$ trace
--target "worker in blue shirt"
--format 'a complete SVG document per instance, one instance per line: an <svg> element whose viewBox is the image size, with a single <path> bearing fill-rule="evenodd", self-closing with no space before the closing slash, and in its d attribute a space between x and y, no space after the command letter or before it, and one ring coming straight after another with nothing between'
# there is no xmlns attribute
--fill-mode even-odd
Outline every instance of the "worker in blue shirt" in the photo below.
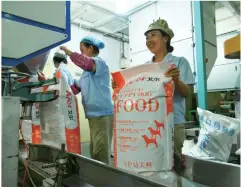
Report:
<svg viewBox="0 0 241 188"><path fill-rule="evenodd" d="M71 87L74 83L74 79L73 81L72 75L69 70L67 66L67 56L61 53L57 52L54 55L53 59L54 65L56 69L55 73L54 74L54 78L55 76L55 75L59 70L61 74L61 75L64 79L69 87Z"/></svg>
<svg viewBox="0 0 241 188"><path fill-rule="evenodd" d="M146 45L150 52L154 54L153 58L147 63L156 63L169 62L170 66L165 75L172 78L175 85L173 103L174 101L174 150L175 170L177 174L182 175L183 170L182 165L182 149L184 141L185 133L185 98L190 94L190 88L195 84L195 80L189 64L187 60L183 57L177 57L172 55L174 48L170 44L171 40L174 36L173 31L169 28L168 23L164 20L159 18L158 20L149 25L149 26L145 33L146 39ZM179 176L178 181L178 186L182 185L181 179ZM112 82L112 87L114 88L118 87L116 83Z"/></svg>
<svg viewBox="0 0 241 188"><path fill-rule="evenodd" d="M80 80L71 87L73 92L76 94L81 92L82 98L82 102L84 109L86 117L89 121L90 133L90 153L92 158L103 162L110 165L110 152L112 136L113 126L113 106L110 87L110 73L109 68L107 64L99 55L99 50L104 48L104 43L93 37L89 36L83 38L80 42L80 49L81 53L73 52L65 47L63 46L59 48L64 51L66 55L68 55L74 64L79 67L83 70Z"/></svg>

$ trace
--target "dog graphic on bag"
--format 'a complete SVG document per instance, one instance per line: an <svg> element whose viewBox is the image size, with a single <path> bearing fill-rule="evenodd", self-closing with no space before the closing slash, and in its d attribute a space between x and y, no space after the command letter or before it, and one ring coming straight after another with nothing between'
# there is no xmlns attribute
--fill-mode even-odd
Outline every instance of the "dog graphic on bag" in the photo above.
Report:
<svg viewBox="0 0 241 188"><path fill-rule="evenodd" d="M151 138L150 138L146 135L142 135L142 137L144 140L146 144L146 148L147 148L149 144L155 144L156 148L158 148L158 146L156 138L158 136L162 137L161 136L160 128L163 127L164 129L164 125L163 121L161 122L156 121L158 120L154 120L155 126L156 124L156 129L154 129L151 127L148 128L149 131L151 135Z"/></svg>

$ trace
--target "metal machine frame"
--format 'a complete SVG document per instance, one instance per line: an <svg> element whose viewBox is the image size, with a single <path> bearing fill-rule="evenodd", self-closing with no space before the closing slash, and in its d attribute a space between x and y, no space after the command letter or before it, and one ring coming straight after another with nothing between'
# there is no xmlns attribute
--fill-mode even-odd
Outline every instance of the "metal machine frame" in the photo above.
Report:
<svg viewBox="0 0 241 188"><path fill-rule="evenodd" d="M19 140L19 121L21 116L26 113L24 111L20 112L20 104L25 105L27 114L31 114L31 107L32 103L52 100L56 98L58 94L56 91L49 92L43 93L31 93L32 88L47 86L52 84L56 84L59 82L55 79L47 80L48 81L32 82L17 82L21 80L10 76L15 75L21 76L25 79L29 78L29 75L22 73L12 73L8 70L2 74L2 81L5 81L5 92L1 95L3 95L3 102L2 106L5 107L3 113L2 130L2 134L3 138L2 145L3 150L2 153L2 169L5 173L2 174L2 186L12 186L16 187L18 184L18 174ZM69 41L71 37L70 1L65 1L65 28L61 28L46 24L26 18L5 12L2 11L2 19L10 21L13 23L18 23L26 26L30 26L36 28L40 28L49 31L53 32L60 33L66 37L59 42L53 43L41 49L37 49L36 51L32 53L19 58L19 59L2 57L2 66L11 68L19 64L23 63L36 57L64 43ZM10 35L8 40L12 40Z"/></svg>
<svg viewBox="0 0 241 188"><path fill-rule="evenodd" d="M18 178L18 162L19 140L19 128L20 106L20 97L15 97L6 96L2 97L2 106L5 106L2 113L2 167L2 171L5 173L2 173L2 186L5 187L15 187L17 186Z"/></svg>
<svg viewBox="0 0 241 188"><path fill-rule="evenodd" d="M80 182L94 186L110 186L139 187L157 187L164 186L159 183L154 181L149 180L143 177L139 177L128 172L123 170L114 168L103 163L88 158L83 156L71 153L66 152L67 155L74 160L78 167L77 173L74 174L66 179L67 184L70 177L72 179L72 186L78 186ZM37 145L29 144L29 164L31 164L31 171L36 173L43 174L43 167L41 171L42 166L36 167L35 162L41 162L44 164L54 163L55 159L61 154L61 150L51 146L43 145ZM51 178L51 176L45 176L47 179ZM48 153L48 155L45 154Z"/></svg>
<svg viewBox="0 0 241 188"><path fill-rule="evenodd" d="M67 155L74 160L77 167L77 171L69 176L63 181L65 186L100 186L104 187L108 186L115 187L154 187L171 186L168 182L164 183L164 181L160 179L160 177L154 175L147 177L142 176L137 174L133 174L124 170L112 167L97 161L88 158L83 156L71 153L66 152ZM186 166L186 170L187 172L185 178L198 184L210 186L240 186L240 166L232 164L210 161L195 159L189 156L185 156ZM29 144L29 167L34 174L38 174L38 179L49 179L54 178L55 174L49 174L49 175L44 172L43 165L35 165L41 162L44 164L54 163L57 157L61 154L61 150L51 146L43 145L37 145ZM220 178L221 176L226 178ZM37 181L40 183L42 181Z"/></svg>
<svg viewBox="0 0 241 188"><path fill-rule="evenodd" d="M202 13L203 15L202 2L200 1L194 1L193 4L194 11L193 12L194 18L195 28L196 52L196 59L197 73L197 77L198 83L197 81L198 95L198 106L203 109L207 109L207 89L206 68L204 44L204 36L203 38L204 33L203 22L203 18Z"/></svg>
<svg viewBox="0 0 241 188"><path fill-rule="evenodd" d="M35 21L10 14L2 11L2 19L12 20L13 21L36 27L43 28L47 30L53 31L65 34L67 37L63 40L57 43L51 45L43 49L41 49L33 53L19 59L8 58L2 57L2 66L15 66L21 63L25 62L54 48L62 44L71 40L71 21L70 17L71 12L70 7L70 1L66 1L66 9L65 7L66 13L66 28L64 29L59 28L54 26L46 25L46 24Z"/></svg>

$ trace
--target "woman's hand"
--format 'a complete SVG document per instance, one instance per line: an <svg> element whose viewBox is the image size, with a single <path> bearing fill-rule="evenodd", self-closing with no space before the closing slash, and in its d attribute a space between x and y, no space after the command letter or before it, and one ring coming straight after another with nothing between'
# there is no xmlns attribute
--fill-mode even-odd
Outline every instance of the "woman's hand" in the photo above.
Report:
<svg viewBox="0 0 241 188"><path fill-rule="evenodd" d="M173 77L171 78L175 81L178 81L180 76L180 72L178 68L174 65L171 65L171 66L167 71L165 74L166 77Z"/></svg>
<svg viewBox="0 0 241 188"><path fill-rule="evenodd" d="M173 80L175 84L175 90L179 93L181 97L186 98L189 94L190 90L189 92L189 86L182 82L180 78L180 72L178 68L177 69L176 65L172 64L170 68L169 68L165 74L166 77L171 77Z"/></svg>
<svg viewBox="0 0 241 188"><path fill-rule="evenodd" d="M41 81L47 80L45 76L42 72L39 71L37 72L38 76L38 80Z"/></svg>
<svg viewBox="0 0 241 188"><path fill-rule="evenodd" d="M60 50L66 51L68 49L64 46L60 46Z"/></svg>
<svg viewBox="0 0 241 188"><path fill-rule="evenodd" d="M64 51L66 55L71 56L72 55L72 51L68 49L68 48L64 46L60 46L60 50Z"/></svg>
<svg viewBox="0 0 241 188"><path fill-rule="evenodd" d="M112 80L112 88L113 90L117 88L118 88L118 84Z"/></svg>

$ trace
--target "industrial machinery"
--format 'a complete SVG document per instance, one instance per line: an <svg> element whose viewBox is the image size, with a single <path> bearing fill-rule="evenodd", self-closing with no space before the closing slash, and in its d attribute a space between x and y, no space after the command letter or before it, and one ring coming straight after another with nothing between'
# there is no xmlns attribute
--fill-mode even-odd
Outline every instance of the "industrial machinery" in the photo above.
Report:
<svg viewBox="0 0 241 188"><path fill-rule="evenodd" d="M88 158L71 153L66 153L69 161L67 167L67 172L61 186L78 187L130 187L136 186L137 187L154 187L171 186L170 182L164 180L165 178L154 175L147 177L142 176L109 166L97 161L92 160ZM236 165L230 165L223 163L200 160L185 156L187 175L183 179L187 181L182 186L201 186L205 185L212 186L236 186L240 184L240 166ZM29 144L29 168L33 177L36 177L36 186L42 185L42 180L45 186L49 187L54 185L56 176L61 168L59 168L58 162L61 157L59 156L65 156L61 150L50 146L42 145L37 145ZM220 178L220 176L224 177L226 178ZM200 183L193 183L198 182Z"/></svg>
<svg viewBox="0 0 241 188"><path fill-rule="evenodd" d="M217 92L220 92L221 97L219 102L220 104L220 111L217 112L214 108L213 111L215 113L223 114L223 115L235 118L240 118L240 72L238 67L237 67L233 70L225 70L228 71L234 71L234 77L230 78L224 78L218 81L217 81L218 77L212 77L213 75L217 73L215 67L214 68L211 73L211 78L208 82L209 84L212 78L213 82L215 80L214 79L218 82L227 81L227 83L223 83L223 85L221 85L217 83L215 87L215 88L210 85L209 87L213 89ZM231 59L239 61L240 59L240 34L236 34L236 36L234 36L224 41L224 57L227 59ZM235 153L240 147L240 134L238 134L237 139L233 144L230 157L230 161L234 161L239 164L240 164L240 162L239 158ZM197 140L199 133L199 128L193 128L191 129L186 129L186 137L192 139ZM217 70L221 70L219 68L223 66L218 66ZM233 64L238 64L241 62L235 62ZM220 76L223 72L219 72ZM222 90L220 86L224 88Z"/></svg>
<svg viewBox="0 0 241 188"><path fill-rule="evenodd" d="M225 41L224 46L224 50L225 58L230 59L236 59L240 60L240 34L237 35ZM233 92L233 96L232 101L224 101L229 104L230 108L231 106L233 107L232 111L234 115L234 117L239 118L240 118L240 87L239 87ZM240 149L240 135L239 133L237 139L236 143L236 147L234 147L234 151L230 153L233 153L239 149ZM239 157L239 163L240 161L240 155ZM240 79L240 74L239 76L239 81ZM240 82L239 83L240 85Z"/></svg>
<svg viewBox="0 0 241 188"><path fill-rule="evenodd" d="M31 119L31 107L33 103L54 100L59 96L56 91L45 93L40 93L32 92L34 89L58 83L58 80L54 79L44 81L40 81L32 79L36 74L38 70L42 70L47 59L50 50L70 40L70 1L28 1L21 2L17 1L4 1L2 4L2 27L3 31L2 54L2 82L4 86L2 96L3 117L2 124L2 172L2 186L18 186L18 171L20 167L18 158L22 159L23 152L19 152L19 129L20 119ZM70 153L64 151L65 146L62 144L62 150L50 146L39 144L29 144L26 160L28 164L27 168L27 182L35 186L44 186L48 187L53 186L84 186L91 187L98 186L152 187L171 186L170 182L166 181L157 175L146 177L128 172L76 154ZM209 161L200 160L185 156L187 176L185 178L189 180L189 186L203 185L212 186L240 186L240 165L232 165ZM18 72L12 72L12 70L17 68ZM220 175L226 177L220 179Z"/></svg>
<svg viewBox="0 0 241 188"><path fill-rule="evenodd" d="M39 81L35 78L38 71L43 69L51 49L61 44L70 40L70 2L42 2L38 1L32 2L18 2L6 1L2 3L2 92L3 117L2 128L2 166L2 170L6 172L2 174L2 186L12 186L16 187L18 182L18 168L19 146L19 129L20 119L31 119L32 103L50 101L56 99L58 95L57 91L45 93L39 93L33 92L34 89L58 83L58 80L54 79L43 81ZM53 14L52 11L56 9L60 10ZM17 69L19 72L12 72ZM44 15L42 10L45 10Z"/></svg>
<svg viewBox="0 0 241 188"><path fill-rule="evenodd" d="M229 39L225 41L224 46L224 50L225 58L230 59L240 59L240 34L238 34L238 35Z"/></svg>
<svg viewBox="0 0 241 188"><path fill-rule="evenodd" d="M224 47L225 58L230 59L239 59L240 61L240 34L236 35L236 36L231 38L226 41L225 40ZM236 101L240 102L240 92L237 92L235 96ZM238 112L237 116L240 117L240 110L239 113Z"/></svg>

